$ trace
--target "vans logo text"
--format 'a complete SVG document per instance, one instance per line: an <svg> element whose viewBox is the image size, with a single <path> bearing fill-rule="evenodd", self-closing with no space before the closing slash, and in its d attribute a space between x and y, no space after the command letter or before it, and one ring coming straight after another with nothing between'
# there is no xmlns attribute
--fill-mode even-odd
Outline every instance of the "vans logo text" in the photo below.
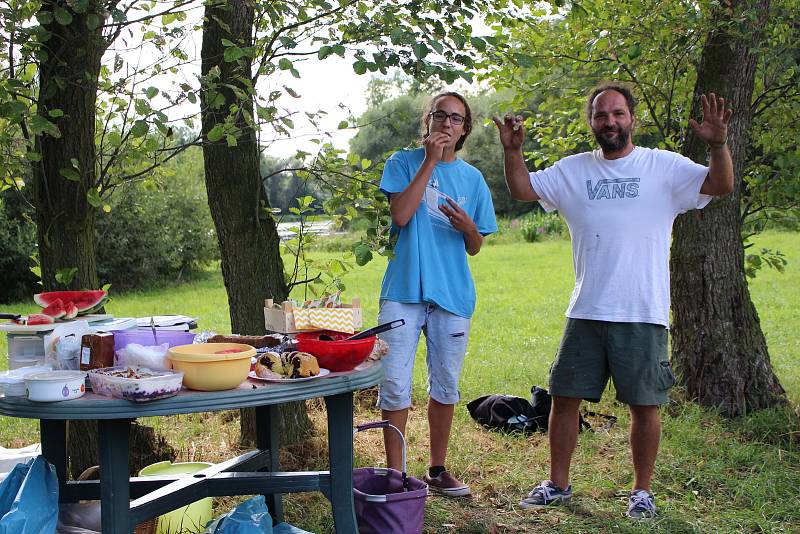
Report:
<svg viewBox="0 0 800 534"><path fill-rule="evenodd" d="M606 179L600 180L592 187L592 180L586 180L587 192L590 200L600 199L635 198L639 196L638 188L640 180L639 178L621 178L617 179Z"/></svg>

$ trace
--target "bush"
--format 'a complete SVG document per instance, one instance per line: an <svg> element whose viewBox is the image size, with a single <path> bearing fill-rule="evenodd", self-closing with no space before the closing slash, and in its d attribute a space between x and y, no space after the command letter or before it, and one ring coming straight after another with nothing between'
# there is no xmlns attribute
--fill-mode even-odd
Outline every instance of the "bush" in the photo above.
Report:
<svg viewBox="0 0 800 534"><path fill-rule="evenodd" d="M543 211L538 210L529 213L520 219L520 230L526 242L534 242L539 241L545 238L560 238L568 235L568 229L562 217L556 212L547 213Z"/></svg>
<svg viewBox="0 0 800 534"><path fill-rule="evenodd" d="M116 191L112 199L110 213L100 213L97 219L98 276L103 283L111 283L115 289L144 288L161 282L178 280L219 258L219 251L202 178L187 176L170 177L161 187L150 183L127 184Z"/></svg>
<svg viewBox="0 0 800 534"><path fill-rule="evenodd" d="M0 271L2 275L3 282L0 286L0 303L25 300L38 290L37 277L30 271L31 263L30 257L36 252L36 226L25 219L33 216L33 210L25 202L17 192L8 190L0 193Z"/></svg>

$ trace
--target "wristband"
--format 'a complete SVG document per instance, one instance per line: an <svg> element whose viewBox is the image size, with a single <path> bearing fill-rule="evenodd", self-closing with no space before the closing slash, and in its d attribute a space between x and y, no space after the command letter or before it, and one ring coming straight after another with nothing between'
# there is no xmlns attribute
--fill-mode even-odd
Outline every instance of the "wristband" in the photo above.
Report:
<svg viewBox="0 0 800 534"><path fill-rule="evenodd" d="M727 145L727 135L724 140L720 143L708 143L709 148L721 148Z"/></svg>

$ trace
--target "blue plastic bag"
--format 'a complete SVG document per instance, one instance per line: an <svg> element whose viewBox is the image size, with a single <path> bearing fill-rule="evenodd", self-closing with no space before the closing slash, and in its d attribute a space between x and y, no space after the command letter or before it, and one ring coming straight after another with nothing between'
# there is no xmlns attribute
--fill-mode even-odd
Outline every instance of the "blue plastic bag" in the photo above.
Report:
<svg viewBox="0 0 800 534"><path fill-rule="evenodd" d="M0 534L51 534L55 532L58 518L58 481L55 468L42 457L39 456L25 464L17 465L0 486Z"/></svg>
<svg viewBox="0 0 800 534"><path fill-rule="evenodd" d="M214 521L206 531L216 534L313 534L283 522L273 527L272 520L264 499L263 495L254 497L240 504L227 514Z"/></svg>

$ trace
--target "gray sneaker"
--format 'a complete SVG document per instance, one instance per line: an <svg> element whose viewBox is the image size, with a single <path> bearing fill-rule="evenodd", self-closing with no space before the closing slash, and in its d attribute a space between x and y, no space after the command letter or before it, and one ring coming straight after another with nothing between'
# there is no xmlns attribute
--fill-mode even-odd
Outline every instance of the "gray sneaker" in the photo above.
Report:
<svg viewBox="0 0 800 534"><path fill-rule="evenodd" d="M559 487L549 480L546 480L529 492L526 498L519 503L522 509L530 509L543 508L555 505L568 504L572 496L572 490L571 485L564 489Z"/></svg>
<svg viewBox="0 0 800 534"><path fill-rule="evenodd" d="M653 494L643 490L635 490L630 493L626 516L632 519L640 520L653 519L657 514Z"/></svg>

